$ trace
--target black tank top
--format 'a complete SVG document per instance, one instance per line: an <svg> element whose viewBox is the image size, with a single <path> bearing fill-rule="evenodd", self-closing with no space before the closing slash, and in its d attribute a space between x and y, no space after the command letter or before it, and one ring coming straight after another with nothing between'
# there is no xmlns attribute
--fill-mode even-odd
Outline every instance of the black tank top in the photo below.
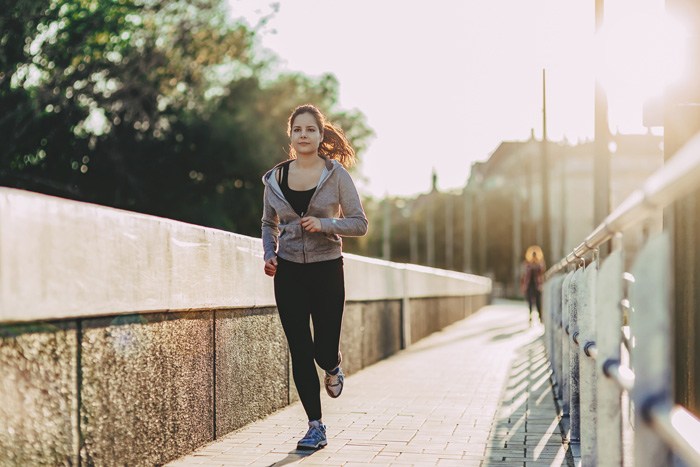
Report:
<svg viewBox="0 0 700 467"><path fill-rule="evenodd" d="M282 172L280 186L285 197L297 214L302 217L307 214L309 203L315 191L315 187L309 190L299 191L290 189L288 183L288 173L291 160L281 166Z"/></svg>

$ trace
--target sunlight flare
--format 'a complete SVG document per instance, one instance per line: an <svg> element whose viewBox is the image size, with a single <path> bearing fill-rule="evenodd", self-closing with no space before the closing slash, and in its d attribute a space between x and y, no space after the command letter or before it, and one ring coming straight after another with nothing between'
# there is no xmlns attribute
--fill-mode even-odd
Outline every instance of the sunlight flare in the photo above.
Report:
<svg viewBox="0 0 700 467"><path fill-rule="evenodd" d="M597 68L598 79L612 98L627 106L641 106L645 101L663 94L666 87L682 78L685 71L685 61L687 32L681 20L668 15L663 10L657 11L653 9L632 8L621 14L614 10L606 13L605 24L597 36L598 59Z"/></svg>

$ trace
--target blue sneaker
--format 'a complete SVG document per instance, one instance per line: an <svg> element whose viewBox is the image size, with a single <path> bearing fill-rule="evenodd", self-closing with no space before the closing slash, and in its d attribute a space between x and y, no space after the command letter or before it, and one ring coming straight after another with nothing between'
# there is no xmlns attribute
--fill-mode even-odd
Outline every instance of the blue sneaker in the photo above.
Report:
<svg viewBox="0 0 700 467"><path fill-rule="evenodd" d="M309 421L309 428L306 434L297 444L297 449L304 450L314 450L319 449L327 445L326 426L317 420Z"/></svg>

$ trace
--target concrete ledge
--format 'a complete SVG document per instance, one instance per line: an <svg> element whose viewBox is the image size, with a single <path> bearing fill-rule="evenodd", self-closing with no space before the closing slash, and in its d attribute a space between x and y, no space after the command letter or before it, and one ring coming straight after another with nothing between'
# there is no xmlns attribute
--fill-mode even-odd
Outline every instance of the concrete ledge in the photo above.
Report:
<svg viewBox="0 0 700 467"><path fill-rule="evenodd" d="M163 311L207 310L275 306L272 279L262 273L262 248L260 239L165 219L8 188L0 188L0 323L26 322ZM346 254L347 301L362 301L441 296L489 295L492 281L483 277L412 265L401 264Z"/></svg>

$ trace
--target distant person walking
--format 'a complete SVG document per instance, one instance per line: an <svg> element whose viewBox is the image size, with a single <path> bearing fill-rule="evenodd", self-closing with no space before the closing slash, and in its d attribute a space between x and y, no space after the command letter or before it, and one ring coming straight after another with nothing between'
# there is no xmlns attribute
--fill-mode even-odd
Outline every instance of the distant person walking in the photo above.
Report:
<svg viewBox="0 0 700 467"><path fill-rule="evenodd" d="M289 159L278 164L263 176L264 194L262 229L265 274L273 276L276 303L291 355L294 382L309 420L307 433L297 444L297 449L317 449L327 445L326 428L322 421L319 380L314 361L325 371L324 383L327 394L334 399L341 394L345 377L340 366L342 357L339 347L345 295L341 236L362 236L367 232L368 222L353 180L346 169L355 162L355 152L340 129L327 122L322 113L313 104L296 107L289 118L287 131L290 141ZM311 333L309 317L313 323L313 338Z"/></svg>
<svg viewBox="0 0 700 467"><path fill-rule="evenodd" d="M532 324L532 309L535 304L540 322L542 322L541 299L542 290L546 268L542 251L539 246L533 245L528 248L525 254L525 260L523 264L520 285L521 291L527 298L529 310L529 323Z"/></svg>

